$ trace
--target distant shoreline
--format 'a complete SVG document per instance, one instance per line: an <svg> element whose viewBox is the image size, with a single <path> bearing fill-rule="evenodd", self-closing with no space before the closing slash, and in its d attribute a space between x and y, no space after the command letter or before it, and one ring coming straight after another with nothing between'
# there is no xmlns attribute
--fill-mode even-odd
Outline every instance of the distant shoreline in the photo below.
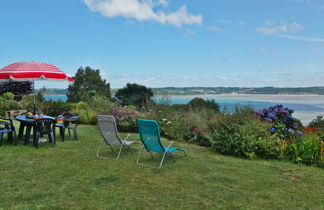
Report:
<svg viewBox="0 0 324 210"><path fill-rule="evenodd" d="M205 98L218 99L216 98L223 99L245 100L248 101L264 101L268 102L289 103L293 103L310 104L323 105L324 107L324 95L313 95L315 94L309 95L311 94L307 95L279 94L200 94L198 95L157 95L154 97L159 98L167 97L174 98L172 97L183 98L193 98L198 97Z"/></svg>
<svg viewBox="0 0 324 210"><path fill-rule="evenodd" d="M173 96L180 97L192 97L196 96L200 97L205 96L323 96L324 98L324 95L314 94L245 94L235 93L227 94L229 93L225 93L223 94L187 94L189 95L173 94L174 95L170 94L171 95L165 94L155 95L155 97L163 97L168 96L175 97Z"/></svg>

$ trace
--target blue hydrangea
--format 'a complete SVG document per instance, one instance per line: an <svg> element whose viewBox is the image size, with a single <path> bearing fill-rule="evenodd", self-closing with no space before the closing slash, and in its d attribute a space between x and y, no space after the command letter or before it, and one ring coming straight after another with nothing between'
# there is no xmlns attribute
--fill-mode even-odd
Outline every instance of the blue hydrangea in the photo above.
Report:
<svg viewBox="0 0 324 210"><path fill-rule="evenodd" d="M288 131L292 136L294 133L295 133L293 129L289 128Z"/></svg>
<svg viewBox="0 0 324 210"><path fill-rule="evenodd" d="M274 121L270 118L265 118L264 120L267 122L271 122Z"/></svg>

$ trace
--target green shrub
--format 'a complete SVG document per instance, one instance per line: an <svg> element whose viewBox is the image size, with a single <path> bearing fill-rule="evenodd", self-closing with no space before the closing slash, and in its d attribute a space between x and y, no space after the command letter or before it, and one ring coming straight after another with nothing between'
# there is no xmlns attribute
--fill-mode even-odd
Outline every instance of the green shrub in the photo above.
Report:
<svg viewBox="0 0 324 210"><path fill-rule="evenodd" d="M110 114L112 109L117 105L105 97L94 97L92 101L88 103L84 102L79 102L74 104L70 104L70 106L72 110L72 112L77 113L81 116L80 119L80 123L85 124L96 124L97 122L97 115L102 114Z"/></svg>
<svg viewBox="0 0 324 210"><path fill-rule="evenodd" d="M5 116L6 112L6 111L13 110L21 109L21 107L18 103L17 101L13 100L14 99L14 95L12 93L8 92L0 96L0 116Z"/></svg>
<svg viewBox="0 0 324 210"><path fill-rule="evenodd" d="M57 101L49 100L41 103L39 107L38 105L38 109L40 109L42 113L46 115L55 117L60 115L61 114L65 111L70 110L72 106L71 105L71 104L63 102L64 101Z"/></svg>
<svg viewBox="0 0 324 210"><path fill-rule="evenodd" d="M203 98L199 98L197 97L193 99L187 104L190 109L196 111L206 111L208 110L212 112L220 112L220 108L218 104L214 101L216 100L204 100Z"/></svg>
<svg viewBox="0 0 324 210"><path fill-rule="evenodd" d="M320 164L323 160L323 144L320 137L315 134L311 134L313 135L305 135L295 139L294 142L291 143L288 148L289 152L288 154L289 156L294 162L308 164L306 165L316 164Z"/></svg>
<svg viewBox="0 0 324 210"><path fill-rule="evenodd" d="M224 115L220 115L209 124L211 133L210 135L213 149L221 153L235 155L250 158L250 159L257 158L278 158L280 153L279 152L279 145L280 139L275 135L271 135L269 131L271 125L260 121L260 120L244 110L233 114Z"/></svg>
<svg viewBox="0 0 324 210"><path fill-rule="evenodd" d="M135 110L122 107L118 107L120 108L113 108L110 114L115 117L118 129L121 132L137 132L137 128L136 121L138 117L137 116L138 113Z"/></svg>

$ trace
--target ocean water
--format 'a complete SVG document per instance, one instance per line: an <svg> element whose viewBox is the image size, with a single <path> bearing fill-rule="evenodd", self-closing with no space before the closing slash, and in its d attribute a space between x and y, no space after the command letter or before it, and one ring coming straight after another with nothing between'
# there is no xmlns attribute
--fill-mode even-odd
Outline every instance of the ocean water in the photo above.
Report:
<svg viewBox="0 0 324 210"><path fill-rule="evenodd" d="M57 95L51 96L53 95L49 96L45 96L43 97L47 100L59 101L59 100L63 102L66 102L67 100L67 96L62 95L56 96Z"/></svg>
<svg viewBox="0 0 324 210"><path fill-rule="evenodd" d="M258 101L254 101L235 99L226 99L214 97L208 98L202 97L205 99L214 100L219 104L222 111L227 111L231 112L232 111L237 107L243 107L248 105L253 107L255 110L260 109L264 109L264 108L278 104L283 104L283 106L285 106L295 110L296 111L314 111L318 112L323 111L324 113L324 107L319 105L307 104L306 105L307 101L304 102L306 103L281 103L280 101L276 102ZM166 100L169 100L170 104L187 104L191 99L192 101L193 97L170 97L170 98ZM161 100L161 98L156 98L155 101L159 103Z"/></svg>
<svg viewBox="0 0 324 210"><path fill-rule="evenodd" d="M203 97L204 99L215 100L220 106L222 111L227 111L231 112L232 111L237 107L243 107L248 105L253 107L255 109L261 109L278 104L278 103L288 107L295 110L296 111L314 111L319 112L323 111L324 113L324 107L319 105L309 104L305 104L308 102L306 101L303 103L280 103L280 101L276 102L257 101L253 101L236 99L226 99L214 97ZM181 97L174 96L168 98L170 104L186 104L195 97ZM64 96L44 96L46 100L52 100L57 101L62 100L60 101L66 102L68 97ZM154 101L158 103L161 101L161 98L156 97L158 98L154 98Z"/></svg>
<svg viewBox="0 0 324 210"><path fill-rule="evenodd" d="M237 107L243 107L248 105L253 107L255 110L260 109L264 109L264 108L278 104L282 104L284 106L294 110L294 116L301 120L304 125L307 125L310 121L314 119L319 115L324 115L324 107L323 103L317 104L308 104L309 100L296 100L293 102L283 102L279 99L275 102L269 98L269 101L263 100L257 101L259 100L236 99L217 97L218 96L212 97L202 96L202 98L207 99L212 99L216 101L220 105L221 111L227 112L231 112ZM168 102L171 104L186 104L196 96L187 97L185 96L172 96L167 98ZM56 101L60 100L66 102L68 97L64 96L45 96L45 100L52 100ZM161 98L157 97L153 100L159 103L161 100Z"/></svg>

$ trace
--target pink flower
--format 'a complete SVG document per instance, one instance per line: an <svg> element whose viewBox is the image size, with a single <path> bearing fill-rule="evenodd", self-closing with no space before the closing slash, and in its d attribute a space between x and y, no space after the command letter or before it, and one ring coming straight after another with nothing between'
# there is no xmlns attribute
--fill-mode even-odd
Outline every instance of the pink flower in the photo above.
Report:
<svg viewBox="0 0 324 210"><path fill-rule="evenodd" d="M259 115L263 112L260 110L256 110L255 113L257 115Z"/></svg>

